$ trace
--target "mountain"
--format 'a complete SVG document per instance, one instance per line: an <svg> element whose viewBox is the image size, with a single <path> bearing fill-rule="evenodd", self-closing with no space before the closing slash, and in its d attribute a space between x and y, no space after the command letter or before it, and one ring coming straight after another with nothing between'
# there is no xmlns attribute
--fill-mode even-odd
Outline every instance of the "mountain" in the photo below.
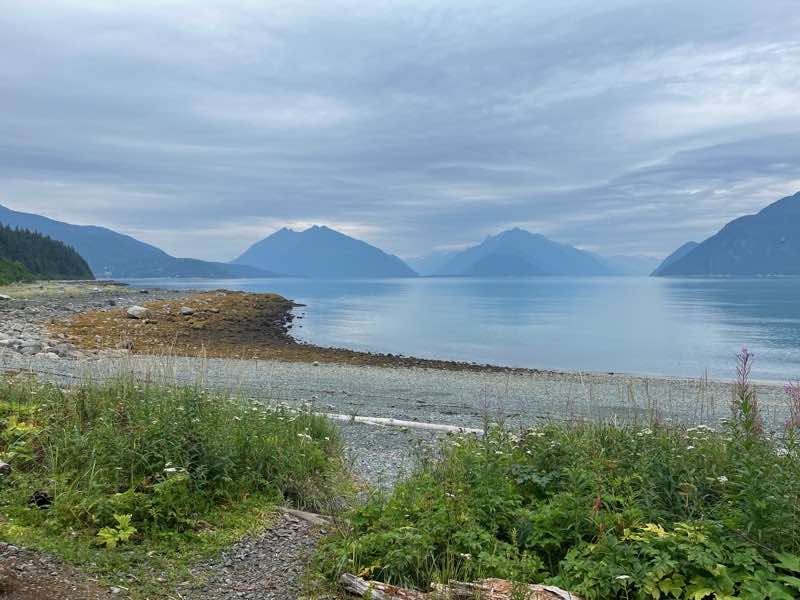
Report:
<svg viewBox="0 0 800 600"><path fill-rule="evenodd" d="M652 271L652 276L659 276L671 265L686 256L700 245L696 242L692 241L683 245L664 259L656 269Z"/></svg>
<svg viewBox="0 0 800 600"><path fill-rule="evenodd" d="M654 269L658 267L660 261L653 257L642 255L614 255L600 258L618 275L635 276L643 276L650 275Z"/></svg>
<svg viewBox="0 0 800 600"><path fill-rule="evenodd" d="M176 258L153 246L103 227L76 225L65 223L34 214L14 211L0 205L0 224L39 232L74 248L86 261L96 276L130 278L173 277L190 277L230 278L274 276L274 274L250 267L185 258Z"/></svg>
<svg viewBox="0 0 800 600"><path fill-rule="evenodd" d="M94 279L93 275L87 263L75 250L61 242L31 231L12 228L0 225L0 270L2 274L0 278L7 282L29 279Z"/></svg>
<svg viewBox="0 0 800 600"><path fill-rule="evenodd" d="M266 269L272 269L295 276L340 278L355 277L374 278L385 277L414 277L418 274L400 259L364 242L348 236L324 226L313 226L301 232L283 228L253 245L233 262L239 265L246 265Z"/></svg>
<svg viewBox="0 0 800 600"><path fill-rule="evenodd" d="M442 276L515 276L538 275L610 275L616 273L601 258L589 252L583 251L570 246L554 242L541 235L532 233L518 228L514 228L496 235L487 237L482 243L460 252L449 260L436 274Z"/></svg>
<svg viewBox="0 0 800 600"><path fill-rule="evenodd" d="M437 272L452 258L459 252L456 250L442 250L438 251L434 251L429 254L405 259L405 262L420 275L427 276L433 275Z"/></svg>
<svg viewBox="0 0 800 600"><path fill-rule="evenodd" d="M732 221L716 234L703 242L684 256L666 267L660 272L660 276L744 276L767 275L800 275L800 238L797 233L800 228L800 191L794 195L779 200L754 215L743 216Z"/></svg>

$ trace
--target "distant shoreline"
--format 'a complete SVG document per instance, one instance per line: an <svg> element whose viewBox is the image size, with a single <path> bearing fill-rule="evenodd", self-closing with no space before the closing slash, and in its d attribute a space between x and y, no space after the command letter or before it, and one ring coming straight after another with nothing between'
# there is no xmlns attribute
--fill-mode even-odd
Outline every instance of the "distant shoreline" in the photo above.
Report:
<svg viewBox="0 0 800 600"><path fill-rule="evenodd" d="M102 318L101 322L85 323L83 332L76 332L76 346L91 353L130 350L131 354L158 355L159 345L165 356L207 357L268 360L308 363L410 368L523 375L548 375L574 378L576 382L585 379L605 379L610 377L638 381L653 380L681 382L702 380L703 376L698 377L657 374L531 368L443 359L423 358L398 354L354 350L341 347L325 347L297 340L292 334L292 324L296 318L291 312L297 305L284 298L280 298L277 311L269 315L269 322L261 326L265 337L252 339L252 321L243 321L248 327L239 327L238 334L246 334L244 339L237 341L237 322L232 331L225 331L225 344L220 347L202 340L192 351L191 344L192 337L201 337L202 329L185 328L187 344L176 347L171 337L161 339L138 348L129 348L126 340L121 339L122 330L107 331L109 316L118 325L126 327L136 322L124 315L124 308L133 304L147 304L152 300L171 304L174 311L179 311L181 304L191 304L192 299L210 294L199 290L150 287L134 287L126 281L112 280L62 281L43 281L0 288L0 293L11 293L13 301L0 304L0 308L13 306L20 301L35 304L48 303L55 313L61 312L48 327L51 333L69 338L70 330L62 325L68 320L79 320L89 313ZM275 295L225 290L226 294L240 298L255 298ZM762 386L779 388L781 384L776 381L753 379ZM22 310L20 316L26 320L41 321L34 315ZM731 380L709 377L708 382L729 384ZM75 300L81 298L93 301L76 308ZM158 331L158 325L153 323L147 336ZM105 341L97 344L91 342L98 335ZM116 306L107 305L111 299Z"/></svg>

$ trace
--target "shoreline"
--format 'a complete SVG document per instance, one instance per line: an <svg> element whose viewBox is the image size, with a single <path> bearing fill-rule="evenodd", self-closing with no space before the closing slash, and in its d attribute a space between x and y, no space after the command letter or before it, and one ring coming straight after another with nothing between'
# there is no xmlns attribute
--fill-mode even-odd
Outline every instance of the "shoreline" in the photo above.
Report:
<svg viewBox="0 0 800 600"><path fill-rule="evenodd" d="M52 342L65 341L78 347L78 359L135 354L143 356L192 357L268 360L314 364L335 364L389 368L416 368L447 371L541 376L572 377L577 381L616 378L628 381L657 381L681 383L703 381L725 385L733 380L701 375L685 376L656 373L632 373L613 371L592 371L523 367L438 358L425 358L400 354L375 352L335 346L321 346L297 339L292 333L293 322L304 317L292 314L294 308L305 306L276 295L226 290L205 291L189 289L177 290L154 287L141 288L112 280L92 281L44 281L0 287L0 292L12 296L7 300L0 300L0 316L12 312L11 321L18 320L31 329L44 326L38 337L50 337ZM167 343L161 344L167 352L153 352L151 347L130 348L126 340L117 339L112 343L91 343L84 335L70 341L64 323L93 314L104 320L113 315L127 324L132 322L121 314L128 306L158 302L175 306L191 299L221 293L245 298L268 297L277 301L278 311L269 316L275 321L256 324L266 326L268 342L255 351L247 343L254 340L227 341L223 349L206 346L183 352ZM753 378L753 382L764 387L783 387L782 381ZM0 325L0 351L10 346L3 343L4 337L14 339ZM87 323L82 326L97 325L104 327L107 323ZM81 350L87 351L86 355L80 356ZM102 336L102 330L94 334Z"/></svg>

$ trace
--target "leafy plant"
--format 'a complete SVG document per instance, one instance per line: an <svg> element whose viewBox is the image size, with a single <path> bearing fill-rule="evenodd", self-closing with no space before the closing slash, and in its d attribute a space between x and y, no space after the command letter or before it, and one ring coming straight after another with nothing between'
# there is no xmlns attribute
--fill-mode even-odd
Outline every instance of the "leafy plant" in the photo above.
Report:
<svg viewBox="0 0 800 600"><path fill-rule="evenodd" d="M116 527L103 527L96 535L99 543L105 545L107 548L112 549L122 542L127 542L138 530L131 525L131 514L119 515L115 514L114 518L116 522Z"/></svg>

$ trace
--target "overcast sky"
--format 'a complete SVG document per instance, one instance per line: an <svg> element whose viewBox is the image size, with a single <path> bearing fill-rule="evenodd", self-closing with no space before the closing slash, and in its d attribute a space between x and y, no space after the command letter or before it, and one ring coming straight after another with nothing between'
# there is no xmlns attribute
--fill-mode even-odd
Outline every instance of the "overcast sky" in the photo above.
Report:
<svg viewBox="0 0 800 600"><path fill-rule="evenodd" d="M72 1L3 0L0 15L0 204L76 223L106 225L159 246L176 255L227 261L278 227L327 224L405 257L472 243L503 229L520 226L581 247L608 253L665 254L688 240L705 238L733 218L800 189L800 3L796 0L630 0L352 1Z"/></svg>

